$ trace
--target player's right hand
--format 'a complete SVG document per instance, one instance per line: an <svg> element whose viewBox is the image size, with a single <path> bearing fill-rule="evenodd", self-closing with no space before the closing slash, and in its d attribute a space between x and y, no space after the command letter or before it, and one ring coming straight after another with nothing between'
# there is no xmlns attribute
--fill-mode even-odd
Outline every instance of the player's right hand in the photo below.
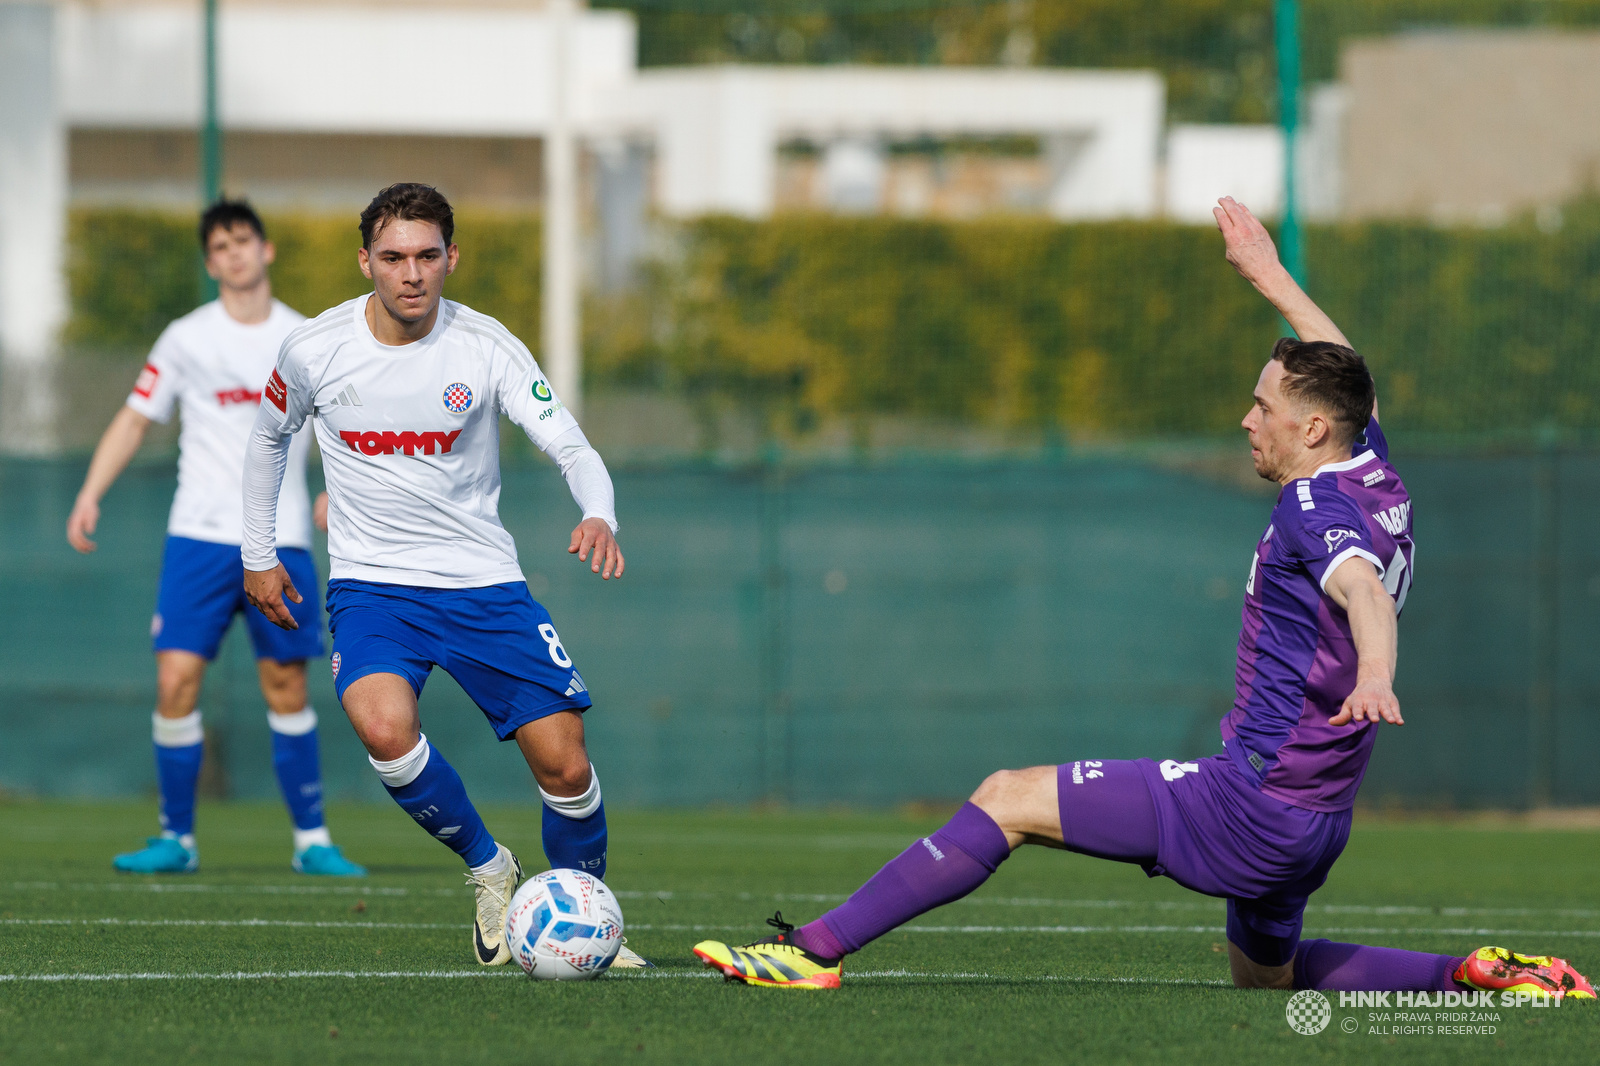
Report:
<svg viewBox="0 0 1600 1066"><path fill-rule="evenodd" d="M1222 197L1212 212L1225 241L1225 257L1240 275L1254 284L1281 266L1276 248L1266 228L1245 205L1239 203L1231 197Z"/></svg>
<svg viewBox="0 0 1600 1066"><path fill-rule="evenodd" d="M81 553L87 554L97 549L97 543L89 538L95 531L100 513L98 503L92 500L80 497L75 503L67 521L67 538L72 547Z"/></svg>
<svg viewBox="0 0 1600 1066"><path fill-rule="evenodd" d="M280 563L274 569L267 571L244 570L244 588L248 601L273 623L286 630L297 630L299 626L284 602L285 598L297 604L302 603L302 597L295 588L286 568Z"/></svg>
<svg viewBox="0 0 1600 1066"><path fill-rule="evenodd" d="M1342 704L1340 712L1328 720L1330 725L1342 726L1355 722L1368 721L1375 725L1384 722L1396 725L1404 725L1399 703L1389 683L1380 679L1366 679L1358 682L1357 686Z"/></svg>

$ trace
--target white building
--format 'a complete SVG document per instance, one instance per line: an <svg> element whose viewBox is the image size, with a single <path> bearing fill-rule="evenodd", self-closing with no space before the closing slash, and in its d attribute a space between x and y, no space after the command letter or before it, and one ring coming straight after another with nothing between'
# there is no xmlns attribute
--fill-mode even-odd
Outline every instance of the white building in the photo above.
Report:
<svg viewBox="0 0 1600 1066"><path fill-rule="evenodd" d="M630 14L615 11L579 11L572 23L564 100L571 130L601 169L601 187L625 190L620 199L670 215L726 212L758 219L772 212L781 147L799 140L821 148L825 202L843 210L883 208L885 197L884 145L909 138L1032 137L1043 147L1039 196L1029 203L1060 219L1146 217L1161 212L1159 170L1165 87L1156 73L1035 69L842 67L636 69L636 29ZM390 180L435 180L449 191L456 178L509 196L543 192L541 145L550 131L557 105L553 19L541 2L479 0L446 8L418 0L310 4L257 0L224 3L219 21L219 111L228 134L230 167L248 164L274 176L262 197L252 179L242 191L274 205L350 206ZM202 117L202 6L193 0L0 0L0 348L13 366L46 362L67 307L62 276L64 221L70 196L194 207L195 133ZM394 159L416 158L418 144L444 177L420 176ZM623 165L648 171L642 179L606 185L604 169ZM14 396L6 434L19 444ZM915 195L895 199L896 210L918 210ZM48 397L23 405L47 419Z"/></svg>

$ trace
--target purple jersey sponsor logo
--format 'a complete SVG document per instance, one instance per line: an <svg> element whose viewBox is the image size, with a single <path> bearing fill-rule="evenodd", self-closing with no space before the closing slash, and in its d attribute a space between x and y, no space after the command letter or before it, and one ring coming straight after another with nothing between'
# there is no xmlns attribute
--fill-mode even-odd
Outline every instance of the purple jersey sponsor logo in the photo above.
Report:
<svg viewBox="0 0 1600 1066"><path fill-rule="evenodd" d="M1331 529L1322 534L1329 554L1335 553L1345 542L1350 540L1359 541L1362 537L1357 531L1348 529Z"/></svg>
<svg viewBox="0 0 1600 1066"><path fill-rule="evenodd" d="M1399 608L1403 608L1414 570L1411 501L1399 476L1387 462L1387 444L1374 422L1351 460L1322 467L1314 477L1293 481L1282 490L1268 529L1256 547L1246 591L1236 669L1236 701L1220 726L1226 749L1247 780L1279 800L1315 811L1340 811L1352 806L1377 732L1371 723L1329 726L1355 684L1357 661L1347 616L1325 592L1325 583L1334 570L1357 556L1372 564Z"/></svg>

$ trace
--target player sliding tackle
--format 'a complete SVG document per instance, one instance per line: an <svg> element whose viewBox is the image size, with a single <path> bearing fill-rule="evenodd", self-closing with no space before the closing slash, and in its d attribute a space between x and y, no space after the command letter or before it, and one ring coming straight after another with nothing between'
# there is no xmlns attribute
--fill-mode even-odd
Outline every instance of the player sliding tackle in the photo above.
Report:
<svg viewBox="0 0 1600 1066"><path fill-rule="evenodd" d="M1365 991L1518 990L1594 997L1592 985L1563 960L1484 947L1464 958L1301 938L1303 910L1347 842L1353 802L1381 721L1404 724L1391 686L1396 664L1397 622L1412 575L1411 500L1387 456L1371 378L1362 358L1281 266L1267 231L1242 205L1225 198L1215 212L1230 263L1282 313L1301 339L1280 339L1260 376L1244 423L1256 471L1283 486L1268 527L1256 546L1246 585L1236 672L1237 700L1220 725L1225 753L1193 761L1081 761L992 774L942 829L910 846L837 908L799 929L774 917L779 935L739 947L706 940L694 952L730 979L782 987L838 988L843 958L918 915L972 893L1021 844L1040 844L1139 865L1205 894L1226 899L1230 968L1237 987Z"/></svg>
<svg viewBox="0 0 1600 1066"><path fill-rule="evenodd" d="M436 189L400 183L383 190L361 215L358 261L375 290L325 312L287 337L266 386L245 461L245 590L252 604L285 630L297 628L289 605L302 597L274 551L276 503L293 433L313 418L330 494L328 600L336 692L377 773L396 802L428 832L463 858L476 893L475 954L481 965L501 965L511 958L504 937L504 911L522 876L518 860L489 834L456 772L420 731L418 697L433 665L447 670L486 715L500 740L516 740L543 795L543 847L552 866L605 875L608 834L600 786L586 752L582 714L592 699L544 608L530 598L512 539L499 520L499 415L503 412L558 464L584 514L567 547L604 580L623 573L611 481L606 468L523 344L494 319L442 298L443 283L458 263L451 206ZM615 965L646 965L626 948Z"/></svg>

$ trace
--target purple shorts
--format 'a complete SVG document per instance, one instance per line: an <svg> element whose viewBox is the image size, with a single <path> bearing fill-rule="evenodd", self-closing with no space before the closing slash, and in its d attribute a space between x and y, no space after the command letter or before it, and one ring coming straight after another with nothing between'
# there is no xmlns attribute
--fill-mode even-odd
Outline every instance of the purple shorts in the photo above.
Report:
<svg viewBox="0 0 1600 1066"><path fill-rule="evenodd" d="M1138 760L1093 760L1062 764L1057 771L1062 836L1069 850L1141 865L1151 877L1164 875L1191 889L1228 900L1228 939L1259 965L1281 965L1291 961L1300 937L1303 910L1311 893L1321 886L1348 839L1352 812L1323 813L1298 808L1262 794L1245 780L1225 753L1189 762Z"/></svg>

